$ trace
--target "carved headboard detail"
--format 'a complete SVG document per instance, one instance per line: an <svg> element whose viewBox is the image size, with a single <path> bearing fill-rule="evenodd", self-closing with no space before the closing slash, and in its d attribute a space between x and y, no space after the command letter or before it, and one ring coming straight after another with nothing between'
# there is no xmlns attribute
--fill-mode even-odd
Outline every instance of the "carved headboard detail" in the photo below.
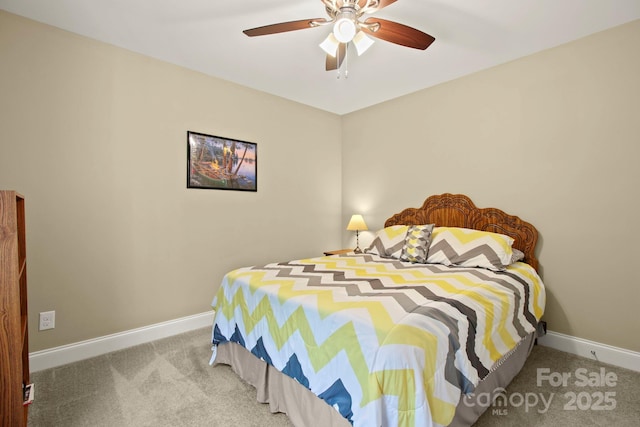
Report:
<svg viewBox="0 0 640 427"><path fill-rule="evenodd" d="M445 193L428 197L420 208L408 208L386 220L385 227L396 225L416 225L433 223L437 226L461 227L498 233L510 236L515 240L513 246L525 254L524 262L526 262L538 271L538 261L535 255L535 249L538 237L538 232L534 226L516 216L508 214L498 208L478 208L466 195Z"/></svg>

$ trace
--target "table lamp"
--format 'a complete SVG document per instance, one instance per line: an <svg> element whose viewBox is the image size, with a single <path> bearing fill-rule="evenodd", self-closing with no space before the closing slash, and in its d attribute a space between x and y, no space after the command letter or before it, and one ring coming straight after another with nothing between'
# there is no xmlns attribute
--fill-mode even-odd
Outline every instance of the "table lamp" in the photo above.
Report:
<svg viewBox="0 0 640 427"><path fill-rule="evenodd" d="M364 231L368 230L367 226L361 214L353 214L347 226L347 230L352 231L356 231L356 243L357 241L356 247L354 250L355 253L360 253L362 252L359 246L359 231Z"/></svg>

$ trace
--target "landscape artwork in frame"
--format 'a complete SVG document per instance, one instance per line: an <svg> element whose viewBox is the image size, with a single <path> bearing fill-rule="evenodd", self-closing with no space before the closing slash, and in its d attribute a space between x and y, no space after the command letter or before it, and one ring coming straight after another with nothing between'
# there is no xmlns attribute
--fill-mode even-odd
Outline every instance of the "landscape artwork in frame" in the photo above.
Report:
<svg viewBox="0 0 640 427"><path fill-rule="evenodd" d="M188 131L187 136L188 156L187 179L187 188L214 189L249 191L257 191L257 144L249 142Z"/></svg>

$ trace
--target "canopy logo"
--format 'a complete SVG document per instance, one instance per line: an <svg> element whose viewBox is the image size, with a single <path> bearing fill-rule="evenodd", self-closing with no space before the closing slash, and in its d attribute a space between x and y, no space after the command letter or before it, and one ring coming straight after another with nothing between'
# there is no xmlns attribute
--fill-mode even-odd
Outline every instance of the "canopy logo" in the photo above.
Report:
<svg viewBox="0 0 640 427"><path fill-rule="evenodd" d="M617 405L616 392L611 390L582 391L550 392L515 392L509 393L502 387L489 392L473 393L466 395L462 402L469 407L479 406L485 408L492 407L491 415L508 415L508 408L518 408L523 407L525 412L536 410L539 414L547 413L557 394L559 399L564 399L563 409L570 411L582 410L605 411L615 409ZM572 372L557 372L547 368L538 368L536 382L538 387L550 386L554 388L567 387L582 388L586 387L599 389L616 387L618 379L617 374L602 368L597 371L590 371L585 368L579 368Z"/></svg>
<svg viewBox="0 0 640 427"><path fill-rule="evenodd" d="M517 408L523 406L526 413L534 408L541 414L547 412L553 399L555 393L549 393L548 397L543 393L528 392L524 393L515 392L508 395L504 388L497 388L492 392L484 392L476 394L472 393L466 396L467 398L462 400L465 405L469 407L478 406L486 408L492 406L492 415L508 415L508 407L512 407ZM474 397L476 397L475 401L469 401Z"/></svg>

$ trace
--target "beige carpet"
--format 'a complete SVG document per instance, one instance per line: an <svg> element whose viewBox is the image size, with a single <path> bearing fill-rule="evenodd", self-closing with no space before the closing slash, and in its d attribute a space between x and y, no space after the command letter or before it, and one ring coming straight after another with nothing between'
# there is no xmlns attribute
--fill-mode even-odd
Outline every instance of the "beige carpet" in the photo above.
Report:
<svg viewBox="0 0 640 427"><path fill-rule="evenodd" d="M31 378L36 385L36 401L30 406L29 427L106 426L130 427L149 426L228 426L249 427L292 426L285 414L271 414L267 405L257 403L255 389L244 383L226 366L209 367L210 349L210 330L206 328L64 366L33 373ZM536 346L524 369L507 390L507 406L489 408L477 423L477 427L496 426L640 426L640 373L603 365L544 347ZM602 366L607 374L617 376L616 386L580 387L574 385L576 369L583 369L587 375L599 373ZM546 380L541 386L537 385L537 368L548 368L550 373L571 373L566 386L551 387ZM593 410L595 402L608 391L608 404L602 403L602 407L617 405L614 410ZM540 396L547 402L553 392L547 412ZM571 392L576 394L576 403L571 405ZM533 394L537 394L538 404L533 406Z"/></svg>

